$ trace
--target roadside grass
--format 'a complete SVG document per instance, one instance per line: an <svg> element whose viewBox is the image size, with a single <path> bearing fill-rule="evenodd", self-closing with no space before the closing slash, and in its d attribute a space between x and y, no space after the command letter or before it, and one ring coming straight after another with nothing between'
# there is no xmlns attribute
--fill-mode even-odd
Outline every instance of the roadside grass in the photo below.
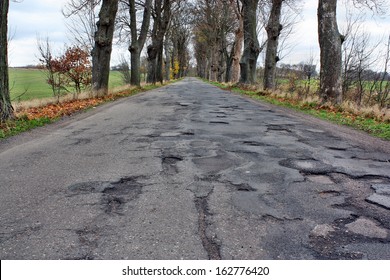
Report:
<svg viewBox="0 0 390 280"><path fill-rule="evenodd" d="M65 100L59 103L54 102L37 107L18 108L15 113L15 119L0 123L0 140L35 128L43 126L56 121L62 117L69 116L81 111L85 111L96 107L102 104L139 93L157 88L164 85L145 85L140 88L134 87L124 86L111 90L107 96L93 98L89 97L76 99Z"/></svg>
<svg viewBox="0 0 390 280"><path fill-rule="evenodd" d="M260 91L254 86L246 87L239 87L236 85L223 84L216 82L212 82L206 81L220 88L248 96L254 99L264 101L276 105L289 108L298 111L317 117L321 119L330 121L337 124L349 126L366 132L372 135L386 140L390 140L390 110L386 109L380 109L379 107L375 106L368 108L357 107L349 103L345 103L337 107L325 104L321 104L318 98L314 97L302 98L298 98L296 94L292 94L278 91L274 92Z"/></svg>
<svg viewBox="0 0 390 280"><path fill-rule="evenodd" d="M26 131L30 130L34 128L43 126L52 122L54 121L48 117L44 117L30 120L25 117L21 117L14 120L10 120L5 122L6 123L0 123L0 139L9 137Z"/></svg>
<svg viewBox="0 0 390 280"><path fill-rule="evenodd" d="M9 78L11 99L15 102L37 99L53 97L52 91L50 87L46 82L46 78L45 74L43 70L26 68L9 68ZM124 85L121 75L119 71L111 71L110 74L109 84L109 88L112 89Z"/></svg>

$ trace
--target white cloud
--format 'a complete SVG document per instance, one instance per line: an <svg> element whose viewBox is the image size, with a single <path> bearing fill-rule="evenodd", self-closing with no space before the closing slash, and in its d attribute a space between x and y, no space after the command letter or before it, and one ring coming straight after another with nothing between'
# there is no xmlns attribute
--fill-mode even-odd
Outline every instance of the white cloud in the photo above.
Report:
<svg viewBox="0 0 390 280"><path fill-rule="evenodd" d="M28 0L18 3L10 2L9 19L9 28L12 39L10 46L9 62L10 66L22 66L30 64L36 64L37 60L36 56L37 52L37 37L48 37L53 43L53 49L57 49L59 46L63 46L66 42L66 28L64 25L64 19L61 13L61 10L66 0L58 0L54 1L44 0Z"/></svg>

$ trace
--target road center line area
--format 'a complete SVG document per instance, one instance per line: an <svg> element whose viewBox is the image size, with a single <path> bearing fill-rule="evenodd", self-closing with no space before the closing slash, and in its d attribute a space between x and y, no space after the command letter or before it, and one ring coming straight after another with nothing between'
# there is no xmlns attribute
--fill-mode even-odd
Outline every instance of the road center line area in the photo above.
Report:
<svg viewBox="0 0 390 280"><path fill-rule="evenodd" d="M17 136L0 143L0 259L103 259L108 260L187 259L272 259L390 259L390 143L382 141L381 147L370 143L371 137L351 131L359 136L346 138L334 125L328 125L264 104L219 89L194 78L187 78L182 81L119 101L58 123Z"/></svg>

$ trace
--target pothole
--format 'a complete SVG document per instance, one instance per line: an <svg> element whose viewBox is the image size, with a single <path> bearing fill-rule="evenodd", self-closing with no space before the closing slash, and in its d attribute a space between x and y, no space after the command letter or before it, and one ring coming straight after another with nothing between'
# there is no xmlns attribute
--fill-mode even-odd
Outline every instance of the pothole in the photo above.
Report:
<svg viewBox="0 0 390 280"><path fill-rule="evenodd" d="M173 175L179 172L178 171L176 164L181 161L183 160L183 158L178 156L166 156L162 157L162 162L163 172L170 175Z"/></svg>
<svg viewBox="0 0 390 280"><path fill-rule="evenodd" d="M196 134L192 131L185 131L181 133L182 135L187 136L192 136Z"/></svg>
<svg viewBox="0 0 390 280"><path fill-rule="evenodd" d="M229 123L230 122L220 121L211 121L208 123L213 124L219 124L228 125Z"/></svg>
<svg viewBox="0 0 390 280"><path fill-rule="evenodd" d="M251 186L247 183L235 183L229 182L229 186L230 185L238 191L243 192L252 192L257 191L256 189Z"/></svg>
<svg viewBox="0 0 390 280"><path fill-rule="evenodd" d="M267 125L267 130L270 131L270 130L277 131L282 131L291 132L291 131L287 126L283 125Z"/></svg>
<svg viewBox="0 0 390 280"><path fill-rule="evenodd" d="M164 163L162 164L167 164L171 165L175 164L179 161L182 161L183 159L184 158L173 156L166 156L168 157L163 157L162 162Z"/></svg>
<svg viewBox="0 0 390 280"><path fill-rule="evenodd" d="M250 146L260 147L261 146L268 146L267 144L256 141L243 141L242 144Z"/></svg>
<svg viewBox="0 0 390 280"><path fill-rule="evenodd" d="M314 159L286 159L279 162L280 165L286 167L299 170L305 173L313 175L322 175L331 173L334 169L332 166L316 160Z"/></svg>
<svg viewBox="0 0 390 280"><path fill-rule="evenodd" d="M68 196L83 195L87 195L93 193L101 193L100 205L106 214L121 214L124 205L130 201L137 199L142 192L143 185L136 180L140 177L125 177L113 182L104 181L100 181L84 182L75 184L68 187Z"/></svg>
<svg viewBox="0 0 390 280"><path fill-rule="evenodd" d="M319 192L320 197L325 198L340 196L341 194L340 192L333 190L327 190Z"/></svg>

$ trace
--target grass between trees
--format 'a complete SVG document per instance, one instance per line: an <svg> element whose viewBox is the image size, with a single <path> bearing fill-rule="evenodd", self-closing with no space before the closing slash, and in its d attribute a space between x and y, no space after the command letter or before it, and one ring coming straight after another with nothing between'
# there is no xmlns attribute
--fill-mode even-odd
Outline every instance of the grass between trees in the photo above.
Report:
<svg viewBox="0 0 390 280"><path fill-rule="evenodd" d="M11 99L14 103L21 102L29 100L45 98L53 97L53 93L50 85L46 81L46 76L43 70L28 68L9 68L10 87ZM120 71L111 71L110 74L109 87L110 89L125 85L124 84Z"/></svg>
<svg viewBox="0 0 390 280"><path fill-rule="evenodd" d="M381 109L377 106L367 107L359 107L350 102L346 102L339 106L333 106L325 104L321 104L318 98L311 96L302 97L295 93L291 93L280 91L271 92L258 90L256 87L240 87L236 85L232 85L214 82L208 82L223 89L231 91L248 96L254 99L264 101L272 104L289 108L326 120L339 124L349 126L359 130L365 131L373 136L381 138L390 141L390 109Z"/></svg>

